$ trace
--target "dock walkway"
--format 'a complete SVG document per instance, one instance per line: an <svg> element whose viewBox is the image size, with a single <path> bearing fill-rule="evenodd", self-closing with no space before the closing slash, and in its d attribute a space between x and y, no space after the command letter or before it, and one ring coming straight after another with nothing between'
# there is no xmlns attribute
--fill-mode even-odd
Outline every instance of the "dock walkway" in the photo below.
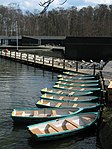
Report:
<svg viewBox="0 0 112 149"><path fill-rule="evenodd" d="M82 69L81 67L82 65L86 67L87 65L91 65L91 63L89 62L79 62L72 60L67 60L59 58L43 56L40 56L36 54L25 53L21 52L11 51L6 51L2 50L0 56L5 58L8 59L29 65L36 67L43 67L41 68L51 70L59 72L66 71L76 71L84 73L94 74L98 72L96 69L96 71L93 69Z"/></svg>

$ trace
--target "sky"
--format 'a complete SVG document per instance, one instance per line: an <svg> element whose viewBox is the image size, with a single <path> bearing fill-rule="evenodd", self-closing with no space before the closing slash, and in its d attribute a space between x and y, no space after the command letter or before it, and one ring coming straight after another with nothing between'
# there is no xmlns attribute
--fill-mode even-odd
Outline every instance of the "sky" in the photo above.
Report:
<svg viewBox="0 0 112 149"><path fill-rule="evenodd" d="M54 0L54 1L50 6L48 10L54 9L58 7L62 7L66 9L66 8L70 8L72 6L77 6L75 7L80 8L89 6L93 6L93 7L97 5L98 4L106 4L108 5L112 4L112 0L67 0L67 2L63 5L59 5L65 1L66 0ZM0 5L8 6L11 3L15 3L19 4L20 9L24 10L22 11L27 10L32 11L36 9L40 11L42 10L42 7L39 6L39 3L42 2L48 1L46 0L0 0Z"/></svg>

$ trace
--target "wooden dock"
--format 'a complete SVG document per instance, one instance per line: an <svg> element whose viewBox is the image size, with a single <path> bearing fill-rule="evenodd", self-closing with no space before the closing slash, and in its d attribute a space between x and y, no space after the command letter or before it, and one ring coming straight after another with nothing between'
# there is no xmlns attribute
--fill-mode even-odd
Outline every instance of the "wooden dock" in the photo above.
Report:
<svg viewBox="0 0 112 149"><path fill-rule="evenodd" d="M23 53L23 52L12 51L2 50L0 56L4 58L19 62L25 64L35 67L39 67L45 69L51 70L56 72L69 71L67 70L74 71L85 73L94 74L98 72L100 70L95 70L95 68L91 69L81 69L82 64L84 65L84 62L79 62L71 60L67 60L59 58L52 57L40 56L36 54ZM85 62L85 66L87 65L91 65L91 63L87 62L86 64Z"/></svg>

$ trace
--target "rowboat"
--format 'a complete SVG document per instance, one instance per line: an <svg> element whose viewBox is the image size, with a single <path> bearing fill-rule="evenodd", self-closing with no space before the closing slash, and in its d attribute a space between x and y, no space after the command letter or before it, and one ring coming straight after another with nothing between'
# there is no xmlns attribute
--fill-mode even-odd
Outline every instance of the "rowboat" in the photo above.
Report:
<svg viewBox="0 0 112 149"><path fill-rule="evenodd" d="M13 109L11 116L14 122L14 124L28 124L26 125L31 124L33 124L45 121L54 119L66 116L72 114L76 114L82 111L82 108L78 108L77 106L77 108L73 107L57 108L53 107L55 108L23 108Z"/></svg>
<svg viewBox="0 0 112 149"><path fill-rule="evenodd" d="M72 78L59 78L58 81L62 81L67 82L76 83L80 84L79 83L83 84L81 83L88 84L96 83L94 84L99 83L101 82L98 80L75 80Z"/></svg>
<svg viewBox="0 0 112 149"><path fill-rule="evenodd" d="M67 75L61 74L63 75L58 75L57 78L64 78L68 79L68 78L76 80L91 80L96 78L93 76L84 76L86 77L82 76L77 76L71 75Z"/></svg>
<svg viewBox="0 0 112 149"><path fill-rule="evenodd" d="M86 77L90 77L95 75L83 73L72 71L64 71L63 74L68 75L81 76Z"/></svg>
<svg viewBox="0 0 112 149"><path fill-rule="evenodd" d="M91 87L97 87L101 86L97 83L96 84L94 83L87 84L83 83L78 83L72 82L68 82L64 81L66 82L62 81L58 81L54 84L64 85L62 86L67 86L80 87L86 88Z"/></svg>
<svg viewBox="0 0 112 149"><path fill-rule="evenodd" d="M99 92L100 94L101 88L97 87L96 88L94 87L95 88L91 87L85 88L81 87L83 88L79 87L66 86L59 84L55 85L52 87L54 88L66 90L73 91L84 91L82 92L86 91Z"/></svg>
<svg viewBox="0 0 112 149"><path fill-rule="evenodd" d="M90 112L86 113L82 113L74 115L70 115L65 117L53 120L40 123L32 125L27 126L27 128L29 132L34 139L38 141L48 141L55 140L71 136L79 133L80 132L88 130L88 128L89 128L96 124L99 118L99 112Z"/></svg>
<svg viewBox="0 0 112 149"><path fill-rule="evenodd" d="M40 90L42 91L41 92L42 94L46 93L62 96L60 95L67 96L80 96L91 95L94 93L90 91L84 91L86 92L82 91L74 91L59 89L48 88L44 88Z"/></svg>
<svg viewBox="0 0 112 149"><path fill-rule="evenodd" d="M101 97L95 96L88 96L90 95L86 96L61 96L50 94L42 94L41 97L43 99L53 100L60 101L69 101L82 102L98 102L100 98Z"/></svg>
<svg viewBox="0 0 112 149"><path fill-rule="evenodd" d="M56 107L64 108L72 108L70 107L75 108L73 107L78 108L82 108L83 110L81 111L98 111L100 108L101 107L104 105L96 102L82 102L68 101L59 101L41 98L41 99L37 101L36 106L39 108L55 108L53 107L58 108Z"/></svg>

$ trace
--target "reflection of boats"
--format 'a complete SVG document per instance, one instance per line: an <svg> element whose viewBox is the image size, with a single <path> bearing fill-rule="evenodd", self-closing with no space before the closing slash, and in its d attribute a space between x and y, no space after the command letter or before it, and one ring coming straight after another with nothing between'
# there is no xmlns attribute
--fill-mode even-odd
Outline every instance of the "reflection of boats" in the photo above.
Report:
<svg viewBox="0 0 112 149"><path fill-rule="evenodd" d="M56 77L61 78L67 79L80 80L91 80L96 78L93 76L84 76L86 77L80 76L74 76L66 75L62 74L64 75L59 75Z"/></svg>
<svg viewBox="0 0 112 149"><path fill-rule="evenodd" d="M19 124L32 124L45 121L54 119L62 117L67 115L75 113L74 114L81 112L79 111L82 111L82 108L80 108L76 107L78 108L73 107L75 108L69 107L70 108L66 107L64 108L21 108L15 109L12 111L12 115L11 116L14 122L14 123Z"/></svg>
<svg viewBox="0 0 112 149"><path fill-rule="evenodd" d="M99 83L101 81L97 80L75 80L71 78L59 78L58 81L68 82L72 83L76 83L81 84L79 83L83 84L82 83L86 84Z"/></svg>
<svg viewBox="0 0 112 149"><path fill-rule="evenodd" d="M45 98L41 99L36 103L36 106L40 108L47 107L63 107L61 108L65 107L63 108L67 107L71 108L69 107L82 108L83 108L83 111L97 110L102 106L104 106L98 103L92 102L82 102L68 101L61 101L63 100L59 101L57 100L43 99Z"/></svg>
<svg viewBox="0 0 112 149"><path fill-rule="evenodd" d="M85 88L81 87L83 88L79 87L66 86L59 84L55 85L52 87L54 88L66 90L73 91L83 91L83 92L87 91L85 92L89 91L94 92L98 92L99 93L101 89L102 88L97 87L93 87L95 88L91 87Z"/></svg>
<svg viewBox="0 0 112 149"><path fill-rule="evenodd" d="M98 102L99 101L99 97L97 96L88 96L90 95L86 96L74 96L76 97L72 96L61 96L50 94L42 94L41 97L43 99L53 100L60 101L74 101L79 102L88 101L86 102L90 101L88 102L93 101L97 101Z"/></svg>
<svg viewBox="0 0 112 149"><path fill-rule="evenodd" d="M66 82L62 81L58 81L54 84L64 85L62 86L67 86L80 87L88 88L89 87L98 87L100 85L98 83L94 84L96 83L90 83L88 84L82 83L68 82L64 81Z"/></svg>
<svg viewBox="0 0 112 149"><path fill-rule="evenodd" d="M98 121L99 117L99 113L97 112L89 112L87 113L82 113L74 115L72 115L57 119L49 121L43 122L41 123L28 126L27 127L28 130L32 136L33 137L38 141L43 141L54 140L71 136L78 133L88 129L89 128L94 125Z"/></svg>
<svg viewBox="0 0 112 149"><path fill-rule="evenodd" d="M90 91L84 91L86 92L82 91L72 91L60 89L54 89L50 88L52 89L48 88L45 88L41 89L41 91L42 95L43 93L47 93L61 96L61 95L66 96L81 96L90 95L94 93Z"/></svg>

